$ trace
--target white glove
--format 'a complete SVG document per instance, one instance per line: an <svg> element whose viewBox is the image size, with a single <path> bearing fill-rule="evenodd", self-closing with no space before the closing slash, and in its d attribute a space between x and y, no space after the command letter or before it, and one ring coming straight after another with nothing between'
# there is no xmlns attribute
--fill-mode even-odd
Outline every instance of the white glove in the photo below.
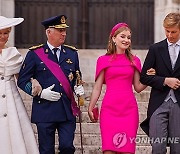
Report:
<svg viewBox="0 0 180 154"><path fill-rule="evenodd" d="M61 96L60 93L53 91L51 90L54 88L55 84L51 85L51 86L47 88L42 90L40 98L41 98L51 101L58 101L59 100Z"/></svg>
<svg viewBox="0 0 180 154"><path fill-rule="evenodd" d="M78 85L80 86L74 86L74 90L76 95L79 96L83 95L84 93L84 89L82 85Z"/></svg>

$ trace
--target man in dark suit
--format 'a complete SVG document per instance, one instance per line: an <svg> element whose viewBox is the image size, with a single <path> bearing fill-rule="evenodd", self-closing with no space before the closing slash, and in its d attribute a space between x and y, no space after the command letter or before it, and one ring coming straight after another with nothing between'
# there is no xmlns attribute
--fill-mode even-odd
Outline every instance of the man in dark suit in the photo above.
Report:
<svg viewBox="0 0 180 154"><path fill-rule="evenodd" d="M59 137L59 148L60 154L74 154L75 150L74 145L73 147L74 134L76 126L75 116L78 114L78 109L74 100L73 92L74 86L76 87L75 91L78 96L84 94L84 90L82 86L75 86L76 80L76 71L80 72L78 55L76 48L70 46L64 45L64 43L66 36L66 28L69 27L66 23L66 19L67 19L65 15L58 16L52 17L42 22L42 24L45 28L47 39L47 43L37 46L32 47L27 54L19 74L18 82L18 86L24 91L29 94L31 94L32 86L30 82L31 78L35 79L39 82L42 87L42 90L39 96L33 96L32 114L31 121L36 124L38 132L39 148L41 154L55 154L55 133L57 129Z"/></svg>
<svg viewBox="0 0 180 154"><path fill-rule="evenodd" d="M170 147L171 154L180 154L180 53L179 55L180 49L180 13L169 13L165 18L163 24L165 31L166 39L151 46L150 45L149 51L145 60L142 71L140 81L144 84L152 87L149 102L147 114L147 119L141 123L142 129L149 135L151 139L152 151L153 154L166 154L166 147L169 143ZM146 71L150 68L154 68L156 71L156 76L146 75Z"/></svg>

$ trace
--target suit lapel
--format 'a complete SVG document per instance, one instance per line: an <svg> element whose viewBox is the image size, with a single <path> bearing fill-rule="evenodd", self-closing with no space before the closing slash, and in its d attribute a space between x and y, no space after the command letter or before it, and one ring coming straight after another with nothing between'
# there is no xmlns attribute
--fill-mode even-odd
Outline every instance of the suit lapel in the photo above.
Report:
<svg viewBox="0 0 180 154"><path fill-rule="evenodd" d="M48 46L47 43L44 47L44 50L47 55L48 53L48 58L53 61L56 62L56 60L52 52ZM60 55L59 64L61 63L66 59L67 53L62 44L61 49Z"/></svg>
<svg viewBox="0 0 180 154"><path fill-rule="evenodd" d="M45 53L48 54L48 59L52 60L52 61L56 62L56 60L52 52L48 46L49 45L45 44L44 49Z"/></svg>
<svg viewBox="0 0 180 154"><path fill-rule="evenodd" d="M64 61L67 55L67 53L62 44L61 49L60 55L59 64L60 64Z"/></svg>
<svg viewBox="0 0 180 154"><path fill-rule="evenodd" d="M173 73L174 72L180 67L180 50L178 56L174 69Z"/></svg>
<svg viewBox="0 0 180 154"><path fill-rule="evenodd" d="M172 72L172 67L169 53L168 47L167 40L164 40L161 45L160 47L160 51L159 49L160 53L161 57L162 55L162 58L168 69Z"/></svg>

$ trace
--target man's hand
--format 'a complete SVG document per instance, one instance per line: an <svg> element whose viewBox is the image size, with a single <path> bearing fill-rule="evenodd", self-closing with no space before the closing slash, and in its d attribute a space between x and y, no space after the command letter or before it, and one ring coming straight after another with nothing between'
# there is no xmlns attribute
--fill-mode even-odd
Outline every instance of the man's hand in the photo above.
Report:
<svg viewBox="0 0 180 154"><path fill-rule="evenodd" d="M80 86L74 86L74 89L76 96L82 96L84 93L84 89L82 85L78 85Z"/></svg>
<svg viewBox="0 0 180 154"><path fill-rule="evenodd" d="M156 73L155 69L151 68L147 70L146 74L149 75L155 75Z"/></svg>
<svg viewBox="0 0 180 154"><path fill-rule="evenodd" d="M167 77L169 78L165 78L164 84L175 90L179 88L180 84L180 80L176 78L171 78Z"/></svg>
<svg viewBox="0 0 180 154"><path fill-rule="evenodd" d="M58 101L59 100L61 96L60 93L53 91L51 90L54 88L55 84L54 84L49 87L45 89L43 89L40 97L41 98L51 101Z"/></svg>
<svg viewBox="0 0 180 154"><path fill-rule="evenodd" d="M38 95L39 96L42 90L42 88L38 81L35 79L31 79L32 87L32 95L34 96Z"/></svg>

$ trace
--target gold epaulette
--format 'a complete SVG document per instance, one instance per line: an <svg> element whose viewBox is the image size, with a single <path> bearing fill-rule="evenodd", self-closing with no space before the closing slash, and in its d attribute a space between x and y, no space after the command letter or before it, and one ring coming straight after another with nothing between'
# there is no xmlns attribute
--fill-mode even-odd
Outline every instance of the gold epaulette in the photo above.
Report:
<svg viewBox="0 0 180 154"><path fill-rule="evenodd" d="M79 50L73 46L65 45L64 43L64 46L74 50L77 51Z"/></svg>
<svg viewBox="0 0 180 154"><path fill-rule="evenodd" d="M43 46L43 44L41 44L39 45L30 47L29 50L34 50Z"/></svg>

